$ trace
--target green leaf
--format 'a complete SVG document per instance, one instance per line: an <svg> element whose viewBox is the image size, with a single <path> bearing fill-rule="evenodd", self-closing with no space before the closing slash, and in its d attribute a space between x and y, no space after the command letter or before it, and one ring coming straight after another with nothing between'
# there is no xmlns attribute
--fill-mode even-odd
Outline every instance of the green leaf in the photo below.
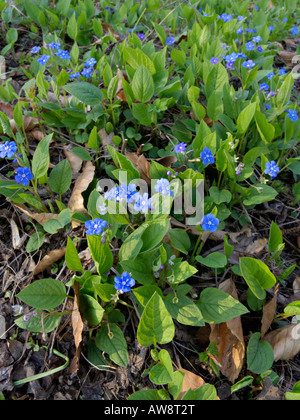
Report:
<svg viewBox="0 0 300 420"><path fill-rule="evenodd" d="M163 385L172 382L173 378L173 368L171 359L169 354L168 351L163 349L159 353L159 357L160 363L156 364L150 371L149 374L149 378L151 382L157 385Z"/></svg>
<svg viewBox="0 0 300 420"><path fill-rule="evenodd" d="M123 50L123 52L124 58L134 70L137 70L140 66L144 66L149 70L152 75L156 73L156 69L155 66L152 61L143 51L138 48L132 49L134 48L126 47Z"/></svg>
<svg viewBox="0 0 300 420"><path fill-rule="evenodd" d="M205 258L201 256L196 256L196 260L202 264L208 267L213 268L222 268L226 266L227 264L227 259L225 255L219 252L214 252L205 257Z"/></svg>
<svg viewBox="0 0 300 420"><path fill-rule="evenodd" d="M172 276L173 278L172 282L176 284L182 282L191 277L198 272L197 268L196 268L191 265L186 261L181 262L175 263L171 270L167 273L167 277Z"/></svg>
<svg viewBox="0 0 300 420"><path fill-rule="evenodd" d="M276 103L279 111L289 102L292 90L295 82L294 79L292 71L285 79L281 87L280 88L278 93L276 97Z"/></svg>
<svg viewBox="0 0 300 420"><path fill-rule="evenodd" d="M285 307L284 312L285 313L290 316L296 316L300 315L300 301L295 301L289 304Z"/></svg>
<svg viewBox="0 0 300 420"><path fill-rule="evenodd" d="M209 190L210 196L212 197L214 204L218 205L224 202L229 203L230 203L232 196L231 192L227 190L220 190L216 187L211 187Z"/></svg>
<svg viewBox="0 0 300 420"><path fill-rule="evenodd" d="M191 299L186 296L177 296L177 300L176 298L174 302L175 294L171 292L164 300L165 305L172 318L176 319L180 323L184 325L197 326L204 326L205 324L201 311L198 305L195 304Z"/></svg>
<svg viewBox="0 0 300 420"><path fill-rule="evenodd" d="M227 71L224 66L220 63L216 64L218 65L213 66L213 67L208 76L206 80L205 85L206 96L209 97L216 91L223 91L223 88L224 84L229 83L229 80Z"/></svg>
<svg viewBox="0 0 300 420"><path fill-rule="evenodd" d="M229 294L221 290L214 288L210 287L205 289L201 292L200 298L197 303L204 318L205 322L217 324L221 323L226 322L234 318L242 315L248 312L247 308Z"/></svg>
<svg viewBox="0 0 300 420"><path fill-rule="evenodd" d="M44 244L45 238L45 234L41 232L38 231L31 235L26 245L26 251L30 253L35 251L39 249Z"/></svg>
<svg viewBox="0 0 300 420"><path fill-rule="evenodd" d="M245 280L249 287L253 293L258 299L263 300L266 296L265 290L270 289L275 285L276 279L266 264L261 261L248 257L242 257L240 260L240 269Z"/></svg>
<svg viewBox="0 0 300 420"><path fill-rule="evenodd" d="M175 332L175 327L172 318L168 312L166 308L162 298L155 292L149 301L144 310L139 323L137 334L137 338L139 342L142 346L147 347L157 343L164 344L169 343L174 338Z"/></svg>
<svg viewBox="0 0 300 420"><path fill-rule="evenodd" d="M53 134L50 134L42 139L38 145L35 151L32 161L32 172L36 180L46 175L48 171L49 167L50 159L49 150L49 146L53 136Z"/></svg>
<svg viewBox="0 0 300 420"><path fill-rule="evenodd" d="M254 380L253 376L245 376L245 377L233 385L231 387L231 393L233 393L239 391L239 390L244 388L252 384L253 380Z"/></svg>
<svg viewBox="0 0 300 420"><path fill-rule="evenodd" d="M91 236L89 235L87 236L89 248L90 250L98 272L100 275L105 273L112 267L113 263L113 255L108 243L101 244L101 236Z"/></svg>
<svg viewBox="0 0 300 420"><path fill-rule="evenodd" d="M270 231L270 233L268 245L269 252L273 252L277 250L278 246L282 244L283 240L282 233L280 229L276 223L272 221Z"/></svg>
<svg viewBox="0 0 300 420"><path fill-rule="evenodd" d="M265 372L270 369L274 361L274 352L271 344L265 341L260 341L261 334L258 332L252 335L249 341L247 349L247 362L248 368L252 373L260 374Z"/></svg>
<svg viewBox="0 0 300 420"><path fill-rule="evenodd" d="M66 193L70 187L72 182L72 170L68 160L62 160L59 164L54 167L50 174L49 181L49 185L52 191L60 195Z"/></svg>
<svg viewBox="0 0 300 420"><path fill-rule="evenodd" d="M154 93L154 84L152 76L150 72L146 67L142 65L137 70L134 75L131 86L136 100L143 103L149 102Z"/></svg>
<svg viewBox="0 0 300 420"><path fill-rule="evenodd" d="M75 11L69 20L67 27L67 33L70 38L74 40L78 39L77 38L78 30L78 25L76 17L76 14Z"/></svg>
<svg viewBox="0 0 300 420"><path fill-rule="evenodd" d="M24 322L23 317L17 318L15 321L16 325L21 328L28 331L36 333L49 333L56 329L61 319L62 315L58 313L50 315L48 315L43 317L43 323L42 320L42 316L40 315L33 317L28 321L30 322Z"/></svg>
<svg viewBox="0 0 300 420"><path fill-rule="evenodd" d="M188 233L182 229L177 229L175 228L170 230L169 231L168 233L170 238L171 244L172 247L187 255L190 247L191 247L191 242Z"/></svg>
<svg viewBox="0 0 300 420"><path fill-rule="evenodd" d="M245 108L243 110L239 115L237 121L237 126L239 135L240 134L245 134L248 129L251 122L252 121L255 114L256 108L257 107L256 102L255 103L251 103Z"/></svg>
<svg viewBox="0 0 300 420"><path fill-rule="evenodd" d="M65 259L67 267L72 271L79 272L83 273L83 269L76 247L70 237L68 237Z"/></svg>
<svg viewBox="0 0 300 420"><path fill-rule="evenodd" d="M185 394L182 399L182 401L191 400L201 400L206 401L211 400L216 401L217 399L217 394L216 389L213 385L207 384L202 385L202 386L195 390L189 389Z"/></svg>
<svg viewBox="0 0 300 420"><path fill-rule="evenodd" d="M17 297L27 304L37 309L42 310L50 310L55 308L63 302L66 297L66 289L63 283L57 280L53 279L42 279L34 282L18 293Z"/></svg>
<svg viewBox="0 0 300 420"><path fill-rule="evenodd" d="M262 184L258 184L255 188L253 187L252 187L249 195L243 201L244 205L249 206L257 205L263 203L274 200L278 194L278 192L273 188L267 185Z"/></svg>
<svg viewBox="0 0 300 420"><path fill-rule="evenodd" d="M100 89L90 83L82 81L83 82L73 82L64 86L63 89L65 90L72 95L85 104L93 106L95 105L99 105L103 99L103 95Z"/></svg>
<svg viewBox="0 0 300 420"><path fill-rule="evenodd" d="M129 396L128 399L130 401L139 401L137 400L145 401L150 400L148 401L165 400L170 400L169 394L165 390L161 389L157 390L153 389L149 389L145 390L141 390L134 393Z"/></svg>
<svg viewBox="0 0 300 420"><path fill-rule="evenodd" d="M123 261L120 263L124 271L129 272L131 273L133 278L139 283L144 285L148 285L153 283L154 279L152 272L152 267L149 261L148 261L144 258L139 258L139 257L134 260L131 260Z"/></svg>
<svg viewBox="0 0 300 420"><path fill-rule="evenodd" d="M106 283L104 284L98 284L93 287L100 298L101 299L106 302L110 302L112 297L112 295L116 293L116 289L115 289L114 285Z"/></svg>
<svg viewBox="0 0 300 420"><path fill-rule="evenodd" d="M109 329L107 325L102 325L101 329L96 335L95 342L97 347L102 351L108 354L111 360L118 365L122 367L126 367L128 363L128 355L127 344L123 333L121 329L115 324L109 324ZM109 337L109 331L112 333L112 338Z"/></svg>
<svg viewBox="0 0 300 420"><path fill-rule="evenodd" d="M80 305L80 310L82 311L83 315L90 325L95 326L100 324L102 320L105 311L104 310L97 300L95 299L91 296L87 294L82 294L79 299Z"/></svg>

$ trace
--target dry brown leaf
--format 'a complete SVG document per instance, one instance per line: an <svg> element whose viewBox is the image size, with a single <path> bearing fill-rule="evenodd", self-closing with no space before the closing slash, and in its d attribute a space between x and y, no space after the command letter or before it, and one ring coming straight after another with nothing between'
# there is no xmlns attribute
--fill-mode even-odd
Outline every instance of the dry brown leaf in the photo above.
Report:
<svg viewBox="0 0 300 420"><path fill-rule="evenodd" d="M63 258L66 252L66 246L62 248L53 250L48 253L38 264L35 269L33 273L33 275L37 275L45 270L50 266L56 262Z"/></svg>
<svg viewBox="0 0 300 420"><path fill-rule="evenodd" d="M300 349L300 324L291 324L273 331L265 335L264 340L269 342L272 346L274 351L274 358L275 362L279 360L287 360L291 359L299 353Z"/></svg>
<svg viewBox="0 0 300 420"><path fill-rule="evenodd" d="M294 279L293 286L294 296L292 297L292 301L295 301L300 300L300 277L298 276L296 276L295 281Z"/></svg>
<svg viewBox="0 0 300 420"><path fill-rule="evenodd" d="M125 155L127 159L129 159L138 170L142 179L146 181L149 184L151 184L150 172L150 168L151 166L147 159L146 159L144 155L138 155L135 153L129 153Z"/></svg>
<svg viewBox="0 0 300 420"><path fill-rule="evenodd" d="M36 129L31 131L27 134L31 137L32 137L37 140L40 141L45 137L45 134L41 131ZM53 142L53 139L51 139L50 143Z"/></svg>
<svg viewBox="0 0 300 420"><path fill-rule="evenodd" d="M72 177L75 178L76 178L81 169L83 162L83 160L78 156L71 151L72 146L68 145L69 146L65 145L63 146L64 152L64 154L70 165L72 170Z"/></svg>
<svg viewBox="0 0 300 420"><path fill-rule="evenodd" d="M189 389L193 390L197 389L205 384L205 381L199 376L181 367L178 370L185 374L184 375L184 376L182 388L178 398L178 400L182 400L182 399L184 395Z"/></svg>
<svg viewBox="0 0 300 420"><path fill-rule="evenodd" d="M235 382L239 375L243 366L245 354L245 345L241 320L240 316L226 322L217 325L213 324L211 327L210 342L215 342L217 346L219 354L215 357L221 366L220 370L224 376L226 376L231 383ZM229 294L236 299L238 299L236 288L234 282L230 279L229 279L220 284L219 289Z"/></svg>
<svg viewBox="0 0 300 420"><path fill-rule="evenodd" d="M278 54L281 59L287 66L291 68L294 67L293 59L296 55L297 57L297 52L293 52L284 50L283 51L279 51Z"/></svg>
<svg viewBox="0 0 300 420"><path fill-rule="evenodd" d="M259 395L257 396L256 400L282 400L282 397L281 397L279 388L274 386L271 380L267 375L264 380L264 383L263 388Z"/></svg>
<svg viewBox="0 0 300 420"><path fill-rule="evenodd" d="M75 295L74 300L74 304L72 314L72 324L74 340L76 349L76 353L72 361L69 369L70 373L76 373L79 368L79 362L81 351L81 346L83 326L83 323L79 308L79 300L80 294L79 287L80 287L78 282L75 282L73 286L74 291Z"/></svg>
<svg viewBox="0 0 300 420"><path fill-rule="evenodd" d="M108 135L104 127L98 131L99 138L100 136L101 143L104 148L104 149L107 153L108 150L107 145L109 145L113 147L117 147L116 146L112 141L112 139L115 135L114 131L109 134Z"/></svg>
<svg viewBox="0 0 300 420"><path fill-rule="evenodd" d="M47 213L36 213L31 211L23 204L18 204L14 203L13 206L20 210L29 217L34 219L35 220L40 224L43 226L49 220L58 218L58 216L57 214Z"/></svg>
<svg viewBox="0 0 300 420"><path fill-rule="evenodd" d="M127 81L128 83L128 78L125 73L123 73L118 67L117 74L119 79L118 84L117 90L116 92L116 96L120 99L126 102L127 102L127 99L124 90L122 81L123 79Z"/></svg>
<svg viewBox="0 0 300 420"><path fill-rule="evenodd" d="M12 236L12 244L14 249L20 249L24 243L26 239L26 235L23 235L22 239L20 236L18 227L14 220L12 219L10 222L11 226Z"/></svg>
<svg viewBox="0 0 300 420"><path fill-rule="evenodd" d="M275 294L273 298L266 304L265 304L263 308L263 312L261 330L261 338L263 338L269 329L272 323L275 316L277 304L277 294Z"/></svg>
<svg viewBox="0 0 300 420"><path fill-rule="evenodd" d="M2 103L0 103L0 111L1 111L6 114L6 115L9 120L12 131L15 133L17 132L17 127L13 117L14 108L9 105ZM23 122L25 131L30 131L34 129L37 125L39 121L38 120L37 118L32 117L23 115Z"/></svg>
<svg viewBox="0 0 300 420"><path fill-rule="evenodd" d="M258 239L256 240L246 248L245 253L250 254L258 254L264 250L268 242L268 239L264 238L260 239Z"/></svg>
<svg viewBox="0 0 300 420"><path fill-rule="evenodd" d="M92 163L88 161L85 165L83 171L77 179L74 186L73 191L68 204L68 208L71 209L72 213L77 212L88 214L84 206L84 199L82 193L87 190L88 187L92 181L94 177L95 171L95 167ZM72 221L73 228L78 227L81 223L74 221Z"/></svg>

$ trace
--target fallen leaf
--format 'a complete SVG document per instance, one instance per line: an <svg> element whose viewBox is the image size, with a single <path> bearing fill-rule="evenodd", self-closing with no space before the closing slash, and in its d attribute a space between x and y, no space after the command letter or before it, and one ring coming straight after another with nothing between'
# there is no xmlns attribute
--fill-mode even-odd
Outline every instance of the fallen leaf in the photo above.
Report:
<svg viewBox="0 0 300 420"><path fill-rule="evenodd" d="M178 400L182 400L182 399L184 395L189 389L193 390L197 389L205 384L205 381L199 376L181 367L178 370L185 374L184 375L184 376L182 388L178 398Z"/></svg>
<svg viewBox="0 0 300 420"><path fill-rule="evenodd" d="M220 370L224 376L226 376L231 383L235 382L239 375L243 366L245 354L245 345L242 326L241 317L239 316L219 325L213 324L211 326L210 342L215 342L218 349L219 354L215 357L220 364L221 365ZM219 289L229 294L233 297L238 300L238 296L234 282L230 278L219 285Z"/></svg>
<svg viewBox="0 0 300 420"><path fill-rule="evenodd" d="M259 395L257 396L256 400L282 400L282 397L281 397L279 388L274 386L271 380L267 375L264 380L264 383L263 388Z"/></svg>
<svg viewBox="0 0 300 420"><path fill-rule="evenodd" d="M13 203L14 207L15 207L21 211L29 217L35 220L40 224L43 226L49 220L58 218L58 216L57 214L47 213L36 213L31 211L23 204L19 204Z"/></svg>
<svg viewBox="0 0 300 420"><path fill-rule="evenodd" d="M269 329L272 323L275 316L277 304L277 294L275 294L273 298L266 304L264 305L263 310L263 314L261 324L262 322L261 329L261 338L263 338Z"/></svg>
<svg viewBox="0 0 300 420"><path fill-rule="evenodd" d="M104 149L107 153L108 150L107 145L109 145L113 147L117 147L116 146L112 141L112 139L115 135L114 131L109 134L108 135L104 127L98 131L99 138L100 136L101 143L104 148Z"/></svg>
<svg viewBox="0 0 300 420"><path fill-rule="evenodd" d="M48 253L38 264L35 269L33 273L33 275L37 275L45 270L50 266L56 262L63 258L66 252L66 246L62 248L53 250Z"/></svg>
<svg viewBox="0 0 300 420"><path fill-rule="evenodd" d="M272 345L274 352L274 358L275 362L279 360L287 360L291 359L299 353L300 349L300 324L296 323L285 326L271 332L264 336L264 340L268 342Z"/></svg>
<svg viewBox="0 0 300 420"><path fill-rule="evenodd" d="M34 138L36 140L41 141L45 136L45 134L41 131L36 129L31 131L28 134L29 136ZM50 144L53 140L51 138Z"/></svg>
<svg viewBox="0 0 300 420"><path fill-rule="evenodd" d="M12 219L10 222L12 234L12 244L14 249L20 249L24 243L26 239L26 235L23 235L22 239L20 236L18 227L14 220Z"/></svg>
<svg viewBox="0 0 300 420"><path fill-rule="evenodd" d="M260 239L258 239L256 240L246 248L245 253L248 254L258 254L264 250L268 242L268 239L264 238Z"/></svg>
<svg viewBox="0 0 300 420"><path fill-rule="evenodd" d="M13 114L14 110L14 108L9 105L5 104L1 102L0 105L0 111L1 111L6 114L6 115L9 120L12 131L15 133L17 132L17 126L14 120ZM25 132L33 130L36 127L39 122L37 118L32 117L23 115L23 121Z"/></svg>
<svg viewBox="0 0 300 420"><path fill-rule="evenodd" d="M74 340L76 349L76 353L70 365L69 372L72 373L76 373L79 368L79 362L81 351L80 347L82 339L83 323L79 308L79 301L80 293L79 288L80 286L78 282L74 282L73 289L75 294L74 299L74 303L72 313L72 324Z"/></svg>
<svg viewBox="0 0 300 420"><path fill-rule="evenodd" d="M151 166L147 159L146 159L144 155L137 155L137 153L129 153L124 156L129 159L138 170L142 179L146 181L150 186L151 183L150 172L150 168Z"/></svg>
<svg viewBox="0 0 300 420"><path fill-rule="evenodd" d="M86 191L91 182L93 181L95 172L95 167L92 163L88 161L85 165L83 171L77 179L74 186L73 191L68 204L68 208L71 209L72 213L77 212L87 214L87 211L84 206L84 199L82 195L83 192ZM73 220L72 223L73 228L80 226L80 223Z"/></svg>
<svg viewBox="0 0 300 420"><path fill-rule="evenodd" d="M127 102L127 99L124 90L122 81L123 79L127 81L128 83L128 78L118 67L117 74L119 78L116 94L117 97L122 100L126 102Z"/></svg>
<svg viewBox="0 0 300 420"><path fill-rule="evenodd" d="M64 153L64 154L70 165L72 170L72 177L75 178L76 178L81 169L83 162L83 160L78 156L71 151L72 146L70 145L63 145Z"/></svg>
<svg viewBox="0 0 300 420"><path fill-rule="evenodd" d="M284 50L282 51L280 51L277 53L281 59L287 66L291 68L294 67L293 57L297 56L297 52L293 52Z"/></svg>

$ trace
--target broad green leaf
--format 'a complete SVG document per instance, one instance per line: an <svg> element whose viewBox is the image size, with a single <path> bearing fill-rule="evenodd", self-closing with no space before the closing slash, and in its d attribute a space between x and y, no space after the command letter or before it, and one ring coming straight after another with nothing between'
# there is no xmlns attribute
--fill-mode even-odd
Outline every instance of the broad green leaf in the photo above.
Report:
<svg viewBox="0 0 300 420"><path fill-rule="evenodd" d="M278 246L282 244L283 240L282 233L280 229L276 223L272 221L270 231L270 233L268 245L269 252L273 252L277 250Z"/></svg>
<svg viewBox="0 0 300 420"><path fill-rule="evenodd" d="M226 266L227 264L227 259L225 255L219 252L214 252L205 257L205 258L201 256L196 256L196 260L202 264L208 267L213 268L222 268Z"/></svg>
<svg viewBox="0 0 300 420"><path fill-rule="evenodd" d="M275 285L276 279L266 264L259 260L253 258L247 257L242 257L240 260L240 269L243 276L246 282L253 293L258 299L263 300L266 296L266 291L264 290L271 289Z"/></svg>
<svg viewBox="0 0 300 420"><path fill-rule="evenodd" d="M201 292L200 298L197 303L204 318L205 322L217 324L225 322L249 312L248 311L247 308L229 294L221 290L214 288L210 287L205 289Z"/></svg>
<svg viewBox="0 0 300 420"><path fill-rule="evenodd" d="M90 325L95 326L100 324L102 320L104 314L104 310L97 300L95 299L91 296L87 294L82 294L79 299L80 305L80 311L81 309L83 315Z"/></svg>
<svg viewBox="0 0 300 420"><path fill-rule="evenodd" d="M294 79L292 71L286 78L283 83L279 90L279 91L276 97L276 103L279 111L287 104L290 99L291 93L295 82Z"/></svg>
<svg viewBox="0 0 300 420"><path fill-rule="evenodd" d="M21 328L28 331L36 333L47 333L45 334L52 332L58 326L61 319L62 315L58 313L54 314L43 316L43 323L42 321L42 317L40 314L36 316L34 316L28 321L30 322L24 322L23 317L17 318L15 321L16 325Z"/></svg>
<svg viewBox="0 0 300 420"><path fill-rule="evenodd" d="M130 401L139 401L139 400L143 401L147 401L147 400L151 401L162 400L170 400L169 394L165 390L161 389L157 390L153 389L148 389L146 390L141 390L134 393L129 396L128 399Z"/></svg>
<svg viewBox="0 0 300 420"><path fill-rule="evenodd" d="M120 263L124 271L129 272L131 273L133 278L139 283L144 285L148 285L153 283L154 282L154 278L152 272L152 267L149 261L148 262L145 258L139 257L137 259L133 260L123 261Z"/></svg>
<svg viewBox="0 0 300 420"><path fill-rule="evenodd" d="M241 134L245 134L248 129L251 122L252 121L255 114L256 108L257 106L255 101L254 103L250 103L246 108L245 107L238 117L237 122L238 133Z"/></svg>
<svg viewBox="0 0 300 420"><path fill-rule="evenodd" d="M210 196L212 197L214 204L218 205L224 202L229 203L230 203L232 196L231 192L227 190L220 190L216 187L211 187L209 190Z"/></svg>
<svg viewBox="0 0 300 420"><path fill-rule="evenodd" d="M159 344L166 344L170 342L174 338L175 332L175 327L172 318L168 312L166 308L162 298L155 292L149 301L145 308L141 317L137 332L137 338L140 344L145 347L149 347L153 344L161 343Z"/></svg>
<svg viewBox="0 0 300 420"><path fill-rule="evenodd" d="M146 67L142 65L137 69L133 78L131 86L136 100L143 103L149 102L154 93L154 85L152 76L150 72Z"/></svg>
<svg viewBox="0 0 300 420"><path fill-rule="evenodd" d="M233 385L231 387L231 393L233 393L239 391L239 390L244 388L252 384L253 380L254 380L253 376L245 376L244 378L237 382Z"/></svg>
<svg viewBox="0 0 300 420"><path fill-rule="evenodd" d="M50 310L55 308L61 304L66 297L66 289L63 283L57 280L53 279L42 279L34 282L18 293L17 297L27 304L37 309L42 310Z"/></svg>
<svg viewBox="0 0 300 420"><path fill-rule="evenodd" d="M224 66L220 63L216 64L218 65L213 66L213 67L208 76L206 80L205 87L206 95L208 98L212 95L214 91L222 91L223 93L223 88L224 84L229 83L229 80L227 71Z"/></svg>
<svg viewBox="0 0 300 420"><path fill-rule="evenodd" d="M83 273L83 269L76 247L70 237L68 237L65 258L66 264L68 268L72 271L79 272Z"/></svg>
<svg viewBox="0 0 300 420"><path fill-rule="evenodd" d="M169 280L176 284L182 282L191 277L198 272L198 269L197 269L191 265L186 261L181 262L175 263L171 270L167 273L167 277L172 277L172 280Z"/></svg>
<svg viewBox="0 0 300 420"><path fill-rule="evenodd" d="M78 25L76 17L76 14L75 11L69 20L67 27L67 33L70 38L74 40L78 39L77 38L78 30Z"/></svg>
<svg viewBox="0 0 300 420"><path fill-rule="evenodd" d="M217 393L216 389L213 385L207 384L202 385L202 386L195 390L189 389L185 394L182 399L182 401L191 400L201 400L206 401L211 400L216 401L217 399Z"/></svg>
<svg viewBox="0 0 300 420"><path fill-rule="evenodd" d="M32 161L32 172L36 180L46 175L48 171L49 167L50 159L49 150L49 146L53 136L53 134L50 134L42 139L38 145L35 151Z"/></svg>
<svg viewBox="0 0 300 420"><path fill-rule="evenodd" d="M149 378L151 382L157 385L163 385L172 382L173 378L173 368L171 359L169 354L168 351L163 349L159 353L159 359L160 363L156 364L150 371L149 374Z"/></svg>
<svg viewBox="0 0 300 420"><path fill-rule="evenodd" d="M103 95L100 89L90 83L82 81L83 82L73 82L64 86L63 89L72 95L85 104L93 106L96 105L100 105L103 98Z"/></svg>
<svg viewBox="0 0 300 420"><path fill-rule="evenodd" d="M87 235L88 242L89 248L96 266L99 274L103 274L107 272L111 268L113 264L113 255L108 243L101 244L101 236L92 235L94 236Z"/></svg>
<svg viewBox="0 0 300 420"><path fill-rule="evenodd" d="M258 332L252 335L249 341L247 349L247 362L248 368L252 373L260 374L265 372L270 369L274 361L274 352L271 344L265 341L260 340L261 334Z"/></svg>
<svg viewBox="0 0 300 420"><path fill-rule="evenodd" d="M111 360L119 366L126 367L128 363L128 355L127 344L123 333L121 329L115 324L109 324L109 331L107 325L103 325L96 335L95 342L97 347L102 351L108 354ZM112 337L109 336L109 332L111 333Z"/></svg>
<svg viewBox="0 0 300 420"><path fill-rule="evenodd" d="M249 206L257 205L263 203L274 200L278 194L278 191L277 191L273 188L267 185L261 184L260 184L255 187L256 188L252 187L250 193L244 200L244 205Z"/></svg>
<svg viewBox="0 0 300 420"><path fill-rule="evenodd" d="M66 193L70 187L72 182L72 170L68 160L64 159L66 160L62 160L59 164L54 167L50 174L49 179L49 185L52 191L60 195Z"/></svg>
<svg viewBox="0 0 300 420"><path fill-rule="evenodd" d="M172 247L187 255L190 247L191 247L191 242L188 233L182 229L177 229L176 228L169 230L168 235L169 233L169 235Z"/></svg>
<svg viewBox="0 0 300 420"><path fill-rule="evenodd" d="M292 316L296 316L300 315L300 301L295 301L293 302L292 302L285 307L284 311L287 315Z"/></svg>
<svg viewBox="0 0 300 420"><path fill-rule="evenodd" d="M165 305L172 318L176 319L180 323L184 325L197 326L204 326L205 324L201 311L198 305L195 304L191 299L186 296L178 296L174 301L175 295L174 293L170 293L164 300Z"/></svg>
<svg viewBox="0 0 300 420"><path fill-rule="evenodd" d="M155 65L154 65L152 61L143 51L138 48L134 49L129 47L124 47L123 52L124 58L134 70L137 70L140 66L144 66L149 70L152 75L156 73Z"/></svg>

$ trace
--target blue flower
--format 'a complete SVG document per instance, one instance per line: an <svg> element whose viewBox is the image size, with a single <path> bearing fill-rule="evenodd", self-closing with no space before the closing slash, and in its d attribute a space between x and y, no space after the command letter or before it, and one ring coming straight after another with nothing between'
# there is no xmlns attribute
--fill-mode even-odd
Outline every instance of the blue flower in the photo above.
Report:
<svg viewBox="0 0 300 420"><path fill-rule="evenodd" d="M260 85L260 90L264 90L265 91L269 90L270 86L269 88L269 84L268 86L265 82Z"/></svg>
<svg viewBox="0 0 300 420"><path fill-rule="evenodd" d="M267 162L265 166L265 173L270 175L272 179L276 178L278 173L280 172L280 168L277 166L275 161L270 161L272 162Z"/></svg>
<svg viewBox="0 0 300 420"><path fill-rule="evenodd" d="M284 18L283 21L285 24L288 20L288 18Z"/></svg>
<svg viewBox="0 0 300 420"><path fill-rule="evenodd" d="M125 272L123 272L121 276L122 277L115 277L114 280L114 285L115 289L121 293L123 293L130 292L131 288L135 285L135 280L132 278L131 277L129 273Z"/></svg>
<svg viewBox="0 0 300 420"><path fill-rule="evenodd" d="M182 142L176 145L174 150L175 150L176 153L181 153L185 152L187 145L186 143Z"/></svg>
<svg viewBox="0 0 300 420"><path fill-rule="evenodd" d="M41 49L42 48L38 46L34 46L31 50L31 54L33 54L38 53Z"/></svg>
<svg viewBox="0 0 300 420"><path fill-rule="evenodd" d="M61 49L59 49L55 54L59 57L63 59L64 60L69 60L71 58L69 52L67 51L65 51Z"/></svg>
<svg viewBox="0 0 300 420"><path fill-rule="evenodd" d="M90 78L93 72L93 67L86 67L88 68L84 68L81 73L81 75L86 77L89 78Z"/></svg>
<svg viewBox="0 0 300 420"><path fill-rule="evenodd" d="M97 62L95 58L91 58L85 62L84 65L86 67L93 67Z"/></svg>
<svg viewBox="0 0 300 420"><path fill-rule="evenodd" d="M271 26L268 27L269 32L270 31L272 31L276 28L275 27L271 25Z"/></svg>
<svg viewBox="0 0 300 420"><path fill-rule="evenodd" d="M170 182L166 179L162 178L158 180L154 188L155 188L156 192L160 193L165 196L170 195L173 197L173 192L170 188Z"/></svg>
<svg viewBox="0 0 300 420"><path fill-rule="evenodd" d="M86 234L91 236L95 235L97 236L103 233L103 228L106 228L107 226L107 221L101 220L103 219L96 218L96 219L85 222L85 228L87 229Z"/></svg>
<svg viewBox="0 0 300 420"><path fill-rule="evenodd" d="M218 218L217 218L211 213L203 217L201 224L203 229L206 231L209 231L214 232L217 230L217 226L218 226L220 222Z"/></svg>
<svg viewBox="0 0 300 420"><path fill-rule="evenodd" d="M232 20L232 15L231 15L224 13L222 15L218 16L218 19L221 19L225 22L223 23L228 22Z"/></svg>
<svg viewBox="0 0 300 420"><path fill-rule="evenodd" d="M173 45L175 42L175 38L172 36L168 37L167 36L166 43L168 45Z"/></svg>
<svg viewBox="0 0 300 420"><path fill-rule="evenodd" d="M246 43L245 46L247 51L250 51L255 49L255 45L254 43L250 41L251 42Z"/></svg>
<svg viewBox="0 0 300 420"><path fill-rule="evenodd" d="M118 200L123 199L127 200L126 201L126 202L131 203L134 201L135 196L137 193L136 188L137 190L137 186L134 184L129 184L128 187L126 183L122 183L120 189L118 186L119 190Z"/></svg>
<svg viewBox="0 0 300 420"><path fill-rule="evenodd" d="M291 109L287 111L286 111L291 120L292 122L293 120L293 122L298 120L299 118L297 112Z"/></svg>
<svg viewBox="0 0 300 420"><path fill-rule="evenodd" d="M59 43L52 42L48 44L47 47L53 49L59 49L61 45L60 43Z"/></svg>
<svg viewBox="0 0 300 420"><path fill-rule="evenodd" d="M215 65L219 62L219 58L217 57L212 57L210 60L210 62L214 65Z"/></svg>
<svg viewBox="0 0 300 420"><path fill-rule="evenodd" d="M293 27L292 31L291 31L293 35L297 35L299 33L299 29L295 26L296 27Z"/></svg>
<svg viewBox="0 0 300 420"><path fill-rule="evenodd" d="M266 110L270 110L271 108L271 106L267 104L263 105L265 106Z"/></svg>
<svg viewBox="0 0 300 420"><path fill-rule="evenodd" d="M275 76L273 72L272 72L270 73L269 73L267 77L268 79L269 80Z"/></svg>
<svg viewBox="0 0 300 420"><path fill-rule="evenodd" d="M0 158L12 158L17 151L18 149L16 144L13 140L12 142L5 142L4 144L0 144Z"/></svg>
<svg viewBox="0 0 300 420"><path fill-rule="evenodd" d="M38 63L42 65L45 65L48 61L50 59L50 55L44 55L38 59L37 60Z"/></svg>
<svg viewBox="0 0 300 420"><path fill-rule="evenodd" d="M238 15L238 20L239 22L245 19L244 18L244 17L240 15L239 17Z"/></svg>
<svg viewBox="0 0 300 420"><path fill-rule="evenodd" d="M27 167L21 168L23 167L20 167L16 169L16 173L15 180L17 183L21 184L26 187L29 183L29 181L33 179L33 176L29 168Z"/></svg>
<svg viewBox="0 0 300 420"><path fill-rule="evenodd" d="M262 41L262 40L261 36L258 36L254 37L252 41L256 43L258 43Z"/></svg>
<svg viewBox="0 0 300 420"><path fill-rule="evenodd" d="M213 164L215 161L214 157L210 149L206 146L200 154L200 158L202 159L203 163L205 166L209 164Z"/></svg>
<svg viewBox="0 0 300 420"><path fill-rule="evenodd" d="M238 34L242 34L244 32L242 27L241 27L237 29L236 33Z"/></svg>
<svg viewBox="0 0 300 420"><path fill-rule="evenodd" d="M257 49L257 51L262 52L263 52L263 48L260 46L258 46Z"/></svg>
<svg viewBox="0 0 300 420"><path fill-rule="evenodd" d="M143 214L148 213L149 210L151 210L151 197L150 199L148 193L144 193L143 195L139 194L136 194L135 197L135 203L133 207L135 211L143 213Z"/></svg>
<svg viewBox="0 0 300 420"><path fill-rule="evenodd" d="M79 78L80 77L80 73L78 72L74 72L76 73L71 74L69 78L71 79L69 80L72 80L76 78Z"/></svg>
<svg viewBox="0 0 300 420"><path fill-rule="evenodd" d="M145 34L143 33L138 33L137 35L140 40L144 40L145 38Z"/></svg>
<svg viewBox="0 0 300 420"><path fill-rule="evenodd" d="M256 65L253 60L247 60L249 61L244 61L242 65L244 67L246 68L244 69L250 69Z"/></svg>
<svg viewBox="0 0 300 420"><path fill-rule="evenodd" d="M283 67L281 67L278 73L280 76L285 75L287 74L286 69Z"/></svg>

